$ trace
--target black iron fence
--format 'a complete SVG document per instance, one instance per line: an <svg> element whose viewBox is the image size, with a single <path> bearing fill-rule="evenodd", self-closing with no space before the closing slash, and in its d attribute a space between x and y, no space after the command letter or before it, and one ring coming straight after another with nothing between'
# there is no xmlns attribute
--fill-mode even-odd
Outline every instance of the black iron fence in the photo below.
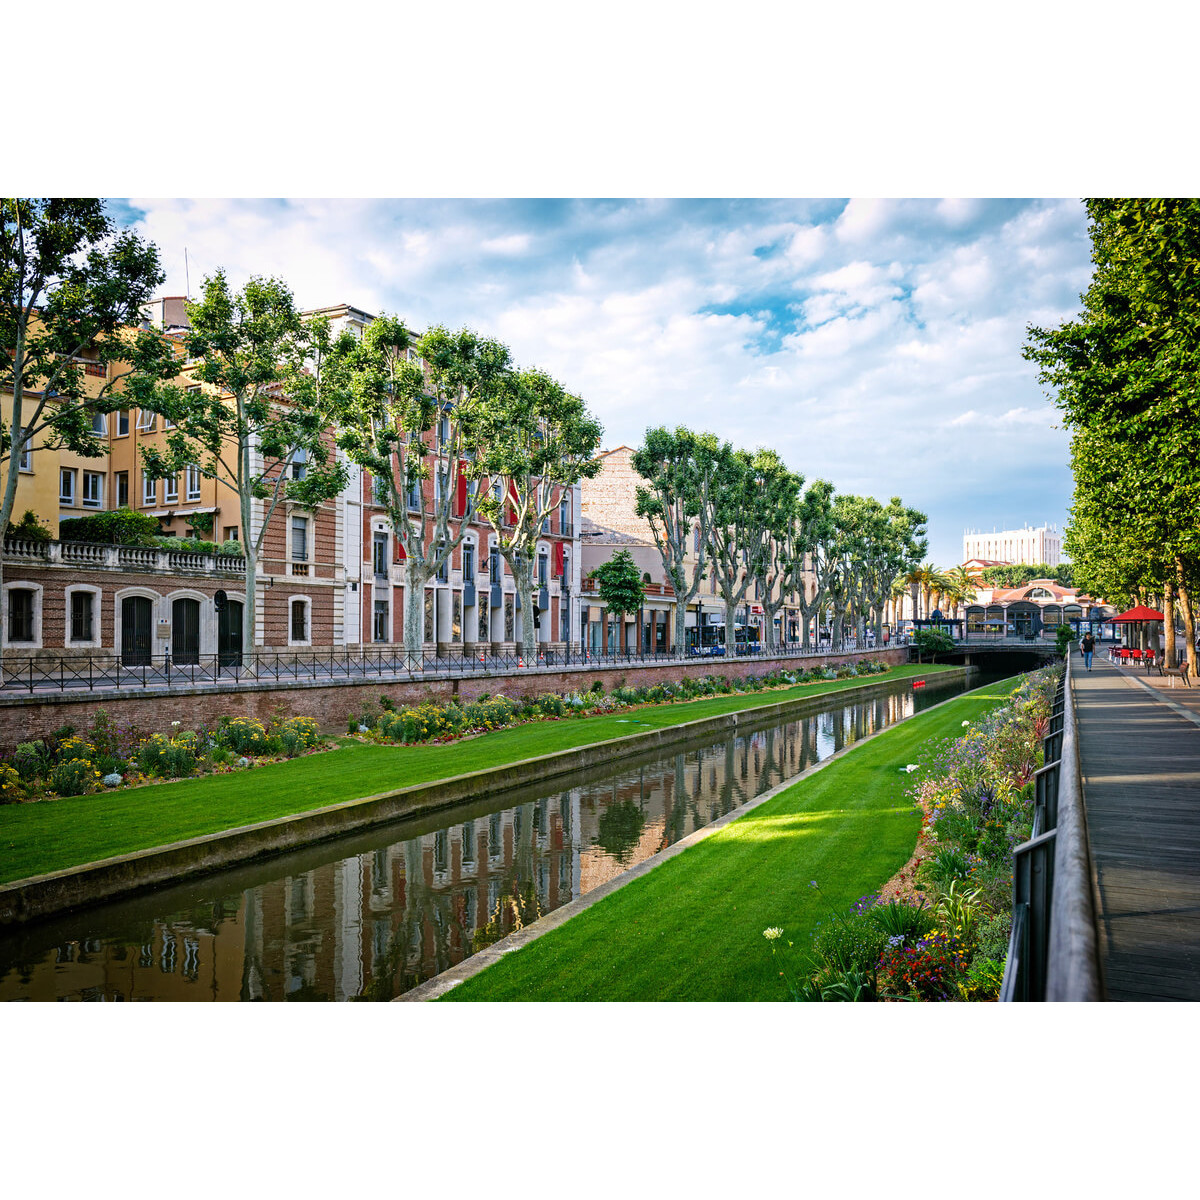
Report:
<svg viewBox="0 0 1200 1200"><path fill-rule="evenodd" d="M370 679L405 681L578 668L709 662L718 673L724 658L709 647L697 648L681 658L670 651L635 650L600 653L587 650L544 648L527 657L521 649L502 652L459 647L410 654L392 646L374 649L358 647L240 653L194 654L182 659L169 653L135 652L124 655L67 655L3 662L3 691L16 692L91 691L254 682L313 682ZM849 658L866 657L887 647L833 650L791 643L776 649L742 645L735 647L736 660L800 660L837 655Z"/></svg>
<svg viewBox="0 0 1200 1200"><path fill-rule="evenodd" d="M1026 1001L1084 1001L1102 998L1091 875L1074 709L1070 693L1071 656L1067 658L1044 741L1044 764L1035 775L1034 814L1030 839L1014 849L1013 920L1005 972L999 999L1003 1002Z"/></svg>

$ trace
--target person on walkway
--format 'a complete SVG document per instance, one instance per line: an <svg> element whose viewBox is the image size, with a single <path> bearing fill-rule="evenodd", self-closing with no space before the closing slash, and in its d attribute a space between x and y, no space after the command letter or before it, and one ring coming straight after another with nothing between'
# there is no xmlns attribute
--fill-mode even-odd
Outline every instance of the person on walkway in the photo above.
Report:
<svg viewBox="0 0 1200 1200"><path fill-rule="evenodd" d="M1095 647L1095 642L1092 633L1089 631L1084 634L1080 644L1081 651L1085 664L1086 669L1090 672L1092 669L1092 660Z"/></svg>

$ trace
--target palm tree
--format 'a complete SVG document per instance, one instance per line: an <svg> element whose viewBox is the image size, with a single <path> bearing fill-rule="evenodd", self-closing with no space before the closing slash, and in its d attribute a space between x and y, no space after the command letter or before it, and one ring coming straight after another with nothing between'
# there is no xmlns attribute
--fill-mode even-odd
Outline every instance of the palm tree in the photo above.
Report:
<svg viewBox="0 0 1200 1200"><path fill-rule="evenodd" d="M892 622L893 628L898 628L902 615L903 599L908 594L910 585L908 575L899 575L893 582L888 596L892 606Z"/></svg>
<svg viewBox="0 0 1200 1200"><path fill-rule="evenodd" d="M918 567L919 577L919 583L924 601L925 618L928 618L931 612L931 599L934 594L942 595L949 582L947 576L931 562L927 562Z"/></svg>
<svg viewBox="0 0 1200 1200"><path fill-rule="evenodd" d="M960 606L972 603L976 600L975 581L969 571L964 566L957 566L950 569L946 574L949 585L949 591L946 596L954 605L954 615L958 618Z"/></svg>

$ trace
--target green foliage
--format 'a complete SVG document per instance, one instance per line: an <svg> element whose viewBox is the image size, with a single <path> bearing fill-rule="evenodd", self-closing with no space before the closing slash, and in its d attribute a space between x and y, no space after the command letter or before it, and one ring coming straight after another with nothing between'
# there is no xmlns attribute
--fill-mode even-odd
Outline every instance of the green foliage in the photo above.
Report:
<svg viewBox="0 0 1200 1200"><path fill-rule="evenodd" d="M913 644L922 657L929 656L931 661L936 661L936 654L944 654L954 651L954 642L952 637L945 629L935 628L922 628L917 631L912 640Z"/></svg>
<svg viewBox="0 0 1200 1200"><path fill-rule="evenodd" d="M61 761L53 768L50 779L51 788L60 796L67 797L86 795L95 791L100 774L86 758L73 758Z"/></svg>
<svg viewBox="0 0 1200 1200"><path fill-rule="evenodd" d="M1061 624L1056 631L1056 651L1061 655L1065 655L1068 651L1070 646L1075 639L1075 635L1072 627L1068 624Z"/></svg>
<svg viewBox="0 0 1200 1200"><path fill-rule="evenodd" d="M114 410L129 395L137 395L179 372L174 350L154 331L140 329L142 310L163 280L156 248L127 230L122 232L104 210L103 200L91 198L4 198L0 200L0 348L0 392L13 397L13 403L0 420L0 452L17 457L26 446L67 449L84 457L101 458L107 442L93 430L93 415ZM20 472L8 470L0 508L0 550L13 510ZM82 365L87 359L104 369L104 382L97 387Z"/></svg>
<svg viewBox="0 0 1200 1200"><path fill-rule="evenodd" d="M223 717L220 721L215 736L218 743L241 755L262 755L270 753L277 748L277 744L261 721L255 719Z"/></svg>
<svg viewBox="0 0 1200 1200"><path fill-rule="evenodd" d="M183 735L172 737L156 733L147 738L138 749L137 759L139 768L145 775L166 778L185 778L194 774L197 766L197 741L195 735Z"/></svg>
<svg viewBox="0 0 1200 1200"><path fill-rule="evenodd" d="M904 900L893 900L875 905L866 910L867 917L890 937L901 937L907 942L914 942L934 927L934 917L932 911L923 901L915 904Z"/></svg>
<svg viewBox="0 0 1200 1200"><path fill-rule="evenodd" d="M8 536L32 542L44 544L52 540L52 534L48 526L43 523L33 510L26 509L19 521L9 525Z"/></svg>
<svg viewBox="0 0 1200 1200"><path fill-rule="evenodd" d="M888 941L888 936L876 921L871 918L869 910L854 912L844 917L837 914L817 927L812 936L811 952L817 963L839 972L874 970Z"/></svg>
<svg viewBox="0 0 1200 1200"><path fill-rule="evenodd" d="M12 766L23 781L30 782L42 775L49 769L50 759L44 744L40 739L30 742L18 744L12 759Z"/></svg>
<svg viewBox="0 0 1200 1200"><path fill-rule="evenodd" d="M1050 579L1065 588L1072 588L1074 572L1072 563L1062 563L1056 566L1045 563L1017 563L983 568L981 576L985 585L997 588L1015 588L1024 586L1036 579Z"/></svg>
<svg viewBox="0 0 1200 1200"><path fill-rule="evenodd" d="M109 544L150 546L155 544L162 528L157 518L123 507L111 511L99 512L76 518L68 518L60 521L60 538L64 541L92 542Z"/></svg>
<svg viewBox="0 0 1200 1200"><path fill-rule="evenodd" d="M1056 329L1030 328L1025 354L1040 367L1040 378L1054 393L1072 435L1071 450L1075 489L1064 545L1075 566L1075 583L1118 603L1178 589L1187 625L1192 625L1191 594L1200 577L1200 529L1194 517L1200 505L1200 394L1196 387L1200 355L1200 202L1195 199L1098 198L1086 201L1095 268L1079 315Z"/></svg>
<svg viewBox="0 0 1200 1200"><path fill-rule="evenodd" d="M636 612L644 600L644 585L641 572L628 550L619 550L607 561L594 568L592 572L600 599L608 611L620 620L627 614Z"/></svg>

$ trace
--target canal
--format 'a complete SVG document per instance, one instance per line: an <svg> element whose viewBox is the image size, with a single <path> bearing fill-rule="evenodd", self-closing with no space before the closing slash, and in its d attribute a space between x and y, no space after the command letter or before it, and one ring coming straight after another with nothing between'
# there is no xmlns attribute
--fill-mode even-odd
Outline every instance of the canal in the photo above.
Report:
<svg viewBox="0 0 1200 1200"><path fill-rule="evenodd" d="M847 703L831 695L828 710L798 719L743 726L726 738L614 763L611 769L515 793L423 818L410 819L133 898L62 915L0 936L0 1000L183 1001L388 1000L463 960L477 948L592 889L847 745L989 679L976 672L968 680L931 678L923 689L899 680L884 693Z"/></svg>

